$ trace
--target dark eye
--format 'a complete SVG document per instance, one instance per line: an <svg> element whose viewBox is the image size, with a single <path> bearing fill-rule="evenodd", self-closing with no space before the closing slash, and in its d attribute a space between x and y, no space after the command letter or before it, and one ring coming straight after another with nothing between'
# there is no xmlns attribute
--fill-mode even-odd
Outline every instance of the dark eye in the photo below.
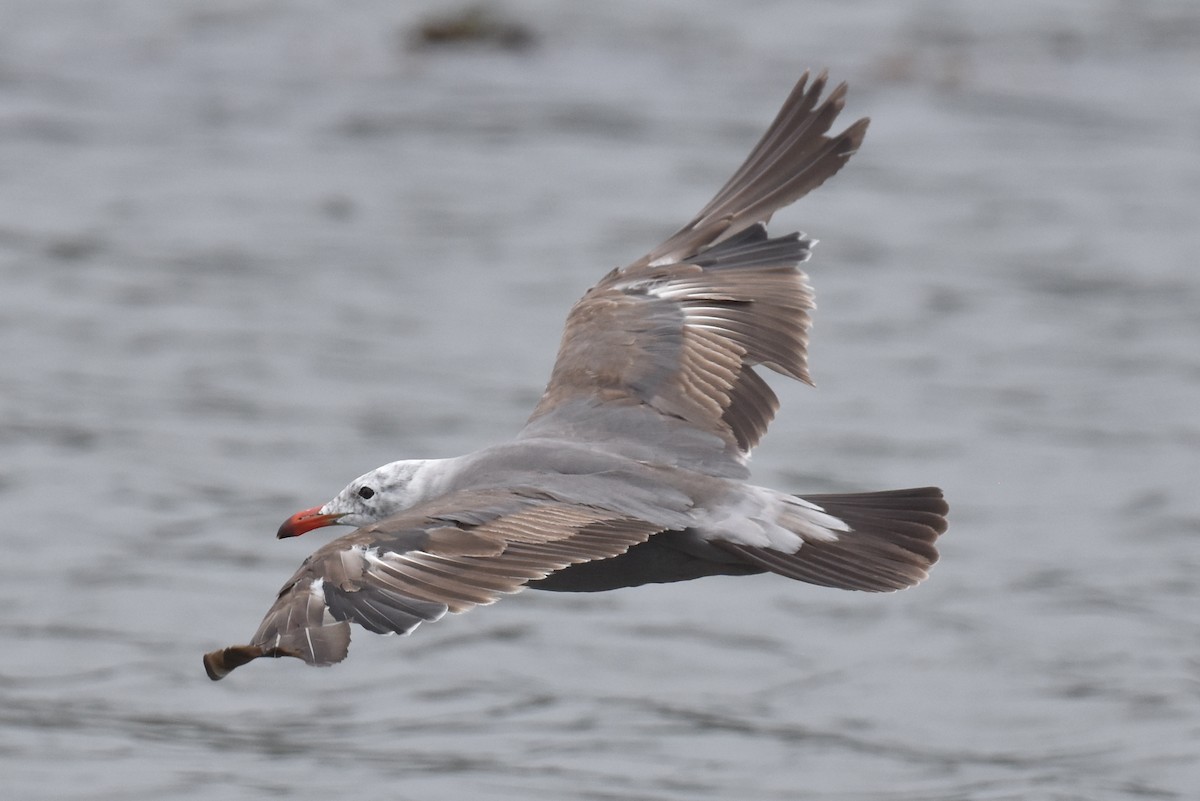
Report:
<svg viewBox="0 0 1200 801"><path fill-rule="evenodd" d="M359 489L357 493L360 498L366 499L370 499L375 495L375 491L371 488L367 486L364 486Z"/></svg>

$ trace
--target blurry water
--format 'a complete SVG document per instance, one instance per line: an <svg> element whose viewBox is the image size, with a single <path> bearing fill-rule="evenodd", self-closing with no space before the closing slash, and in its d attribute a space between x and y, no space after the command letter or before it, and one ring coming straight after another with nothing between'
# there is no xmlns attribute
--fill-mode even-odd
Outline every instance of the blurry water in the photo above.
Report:
<svg viewBox="0 0 1200 801"><path fill-rule="evenodd" d="M0 610L0 796L16 799L375 797L406 799L1187 799L1200 797L1200 275L1200 8L1187 2L847 3L511 3L509 12L537 29L540 46L522 54L483 49L411 53L402 43L423 9L386 2L23 2L0 4L0 517L5 521ZM322 537L276 543L273 530L287 514L325 500L356 474L393 458L456 454L512 435L540 393L568 304L607 269L635 258L695 212L744 155L806 65L852 82L847 118L874 117L865 147L834 182L776 219L776 232L802 228L823 240L810 269L820 301L810 358L819 389L778 385L786 406L754 463L761 483L816 492L941 483L952 504L952 525L932 580L914 591L876 598L771 579L717 579L596 596L525 594L397 640L357 633L349 661L329 670L260 662L215 685L202 674L200 653L248 637L281 582Z"/></svg>

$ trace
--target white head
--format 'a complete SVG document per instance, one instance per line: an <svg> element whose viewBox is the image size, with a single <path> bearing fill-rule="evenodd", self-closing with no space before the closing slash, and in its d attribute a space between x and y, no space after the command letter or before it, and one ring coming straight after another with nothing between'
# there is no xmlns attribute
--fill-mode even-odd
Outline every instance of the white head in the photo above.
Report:
<svg viewBox="0 0 1200 801"><path fill-rule="evenodd" d="M286 520L276 535L281 538L298 536L314 529L331 525L348 525L359 527L377 522L407 509L423 499L423 490L427 482L421 480L422 470L429 460L403 460L384 465L357 478L326 504L299 512Z"/></svg>

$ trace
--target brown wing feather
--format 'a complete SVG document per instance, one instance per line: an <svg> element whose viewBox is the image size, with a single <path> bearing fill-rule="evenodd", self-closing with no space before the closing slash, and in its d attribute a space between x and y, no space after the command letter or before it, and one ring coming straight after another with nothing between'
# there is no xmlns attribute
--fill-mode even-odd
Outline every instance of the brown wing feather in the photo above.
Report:
<svg viewBox="0 0 1200 801"><path fill-rule="evenodd" d="M839 84L822 103L818 103L827 83L827 72L821 71L809 86L807 70L800 78L767 130L743 163L707 205L685 226L629 268L634 270L657 264L687 260L703 248L730 237L757 222L767 221L775 211L794 202L836 174L860 145L869 122L868 118L861 118L835 137L826 136L844 106L847 84Z"/></svg>
<svg viewBox="0 0 1200 801"><path fill-rule="evenodd" d="M752 368L758 365L809 383L806 352L813 293L797 264L807 259L812 242L795 234L770 240L762 224L775 210L798 199L836 173L860 144L868 122L863 118L835 137L826 136L844 102L844 83L819 102L827 80L823 73L809 85L807 72L745 163L697 217L658 248L625 269L612 271L571 310L550 382L529 423L538 433L598 440L622 435L589 411L598 404L649 407L665 418L662 437L668 446L679 422L721 438L731 456L744 455L762 438L779 405L776 396Z"/></svg>
<svg viewBox="0 0 1200 801"><path fill-rule="evenodd" d="M208 653L203 660L210 679L219 679L235 668L255 658L293 656L315 665L328 665L345 659L349 642L349 621L378 633L408 633L422 622L437 620L448 611L461 612L522 589L525 584L575 564L617 556L662 530L663 526L594 507L575 505L513 490L459 491L332 541L311 555L283 588L250 643Z"/></svg>

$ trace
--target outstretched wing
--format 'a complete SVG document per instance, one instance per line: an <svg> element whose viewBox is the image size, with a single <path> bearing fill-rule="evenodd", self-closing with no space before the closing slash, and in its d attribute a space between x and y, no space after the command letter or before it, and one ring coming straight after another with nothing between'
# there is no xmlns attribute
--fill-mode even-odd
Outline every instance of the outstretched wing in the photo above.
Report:
<svg viewBox="0 0 1200 801"><path fill-rule="evenodd" d="M662 530L664 526L601 509L554 500L535 491L518 489L462 491L445 496L332 541L311 555L283 588L249 644L206 653L203 664L213 681L255 658L293 656L314 665L329 665L346 658L350 621L374 632L407 634L423 622L437 620L448 612L460 612L496 601L502 594L517 592L528 583L575 564L616 556Z"/></svg>
<svg viewBox="0 0 1200 801"><path fill-rule="evenodd" d="M809 86L806 72L761 140L737 172L695 219L642 259L605 277L572 308L548 387L522 436L557 436L603 442L633 428L628 418L637 417L644 432L647 408L660 420L668 449L682 426L715 436L724 451L741 461L764 434L778 407L777 397L753 368L757 364L807 383L806 345L814 294L797 265L807 259L813 242L797 234L771 239L763 223L778 209L793 202L835 174L860 145L869 121L861 119L836 136L827 135L844 102L846 84L839 85L821 102L827 78L823 72Z"/></svg>

